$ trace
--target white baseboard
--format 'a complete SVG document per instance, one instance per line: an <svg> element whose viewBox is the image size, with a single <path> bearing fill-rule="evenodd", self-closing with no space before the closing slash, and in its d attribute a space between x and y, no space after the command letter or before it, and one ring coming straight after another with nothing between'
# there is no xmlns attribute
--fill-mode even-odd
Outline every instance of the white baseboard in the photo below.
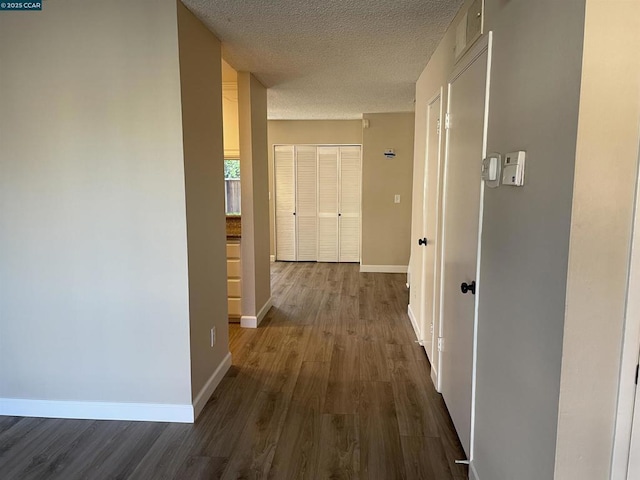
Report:
<svg viewBox="0 0 640 480"><path fill-rule="evenodd" d="M275 255L270 255L270 262L273 262L271 263L275 262L276 258Z"/></svg>
<svg viewBox="0 0 640 480"><path fill-rule="evenodd" d="M7 416L76 419L140 421L186 423L194 423L194 413L193 406L189 404L153 404L131 403L95 402L38 400L26 399L0 398L0 415Z"/></svg>
<svg viewBox="0 0 640 480"><path fill-rule="evenodd" d="M202 411L211 396L231 366L232 362L231 354L229 351L221 363L216 369L196 397L193 403L193 414L195 420Z"/></svg>
<svg viewBox="0 0 640 480"><path fill-rule="evenodd" d="M473 461L472 461L469 466L469 479L472 480L480 480L480 478L475 468Z"/></svg>
<svg viewBox="0 0 640 480"><path fill-rule="evenodd" d="M411 308L411 305L408 305L407 311L415 334L419 344L423 346L423 342L421 339L420 331L419 330L415 316Z"/></svg>
<svg viewBox="0 0 640 480"><path fill-rule="evenodd" d="M441 393L441 389L439 387L438 372L433 368L433 364L432 363L431 374L431 380L433 384L435 390L439 393Z"/></svg>
<svg viewBox="0 0 640 480"><path fill-rule="evenodd" d="M360 264L360 272L365 273L407 273L408 265L366 265Z"/></svg>
<svg viewBox="0 0 640 480"><path fill-rule="evenodd" d="M0 416L9 416L74 419L137 421L185 423L193 423L202 410L231 365L231 354L229 353L218 367L195 399L193 405L185 404L157 404L135 403L63 401L4 398L0 398Z"/></svg>
<svg viewBox="0 0 640 480"><path fill-rule="evenodd" d="M259 311L257 316L241 316L241 327L248 328L257 328L262 321L273 304L272 301L272 297L270 297L260 311Z"/></svg>

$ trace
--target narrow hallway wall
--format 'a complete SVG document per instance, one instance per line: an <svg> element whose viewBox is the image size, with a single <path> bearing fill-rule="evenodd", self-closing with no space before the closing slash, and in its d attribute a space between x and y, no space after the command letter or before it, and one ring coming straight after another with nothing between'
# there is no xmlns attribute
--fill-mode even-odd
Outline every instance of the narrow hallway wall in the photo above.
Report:
<svg viewBox="0 0 640 480"><path fill-rule="evenodd" d="M411 243L412 174L413 170L414 112L365 114L364 119L369 121L369 127L363 129L362 194L362 269L376 270L387 269L393 270L397 273L405 273L409 262ZM388 158L384 156L385 149L395 149L395 158ZM399 203L395 203L395 195L399 195Z"/></svg>
<svg viewBox="0 0 640 480"><path fill-rule="evenodd" d="M226 258L226 237L224 195L221 72L221 46L218 39L178 0L178 27L181 89L188 256L191 370L192 400L197 401L196 414L202 408L230 365L228 334ZM211 331L214 327L216 335L215 345L211 347Z"/></svg>
<svg viewBox="0 0 640 480"><path fill-rule="evenodd" d="M9 48L0 49L0 112L0 246L0 398L0 406L21 406L23 413L55 416L64 411L91 417L102 415L150 416L150 404L166 404L164 410L186 415L191 409L188 278L184 172L176 0L143 0L136 2L116 0L109 2L46 2L40 12L3 12L0 16L0 42Z"/></svg>
<svg viewBox="0 0 640 480"><path fill-rule="evenodd" d="M238 72L238 90L240 141L240 161L242 188L242 239L241 243L243 292L241 325L253 327L257 326L271 305L269 246L269 189L267 139L267 105L266 88L249 72Z"/></svg>

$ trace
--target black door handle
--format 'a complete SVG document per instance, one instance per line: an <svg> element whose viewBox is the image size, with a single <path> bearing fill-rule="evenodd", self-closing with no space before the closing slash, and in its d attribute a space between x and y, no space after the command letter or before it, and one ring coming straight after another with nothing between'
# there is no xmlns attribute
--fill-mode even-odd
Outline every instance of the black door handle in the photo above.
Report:
<svg viewBox="0 0 640 480"><path fill-rule="evenodd" d="M427 243L427 239L425 238L421 238L423 239L419 239L418 242L419 245L425 245L426 247Z"/></svg>
<svg viewBox="0 0 640 480"><path fill-rule="evenodd" d="M470 291L473 295L475 295L476 289L476 282L472 281L470 284L464 283L461 284L461 291L464 295L465 294Z"/></svg>

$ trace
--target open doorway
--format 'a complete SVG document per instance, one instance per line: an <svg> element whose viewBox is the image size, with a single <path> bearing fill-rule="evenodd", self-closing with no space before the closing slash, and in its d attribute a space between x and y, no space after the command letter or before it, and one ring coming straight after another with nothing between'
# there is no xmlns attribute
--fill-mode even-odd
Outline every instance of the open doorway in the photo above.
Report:
<svg viewBox="0 0 640 480"><path fill-rule="evenodd" d="M222 59L222 101L223 117L225 204L227 245L227 279L228 313L230 322L240 322L242 314L242 277L241 254L241 189L239 133L238 94L237 72L226 62Z"/></svg>

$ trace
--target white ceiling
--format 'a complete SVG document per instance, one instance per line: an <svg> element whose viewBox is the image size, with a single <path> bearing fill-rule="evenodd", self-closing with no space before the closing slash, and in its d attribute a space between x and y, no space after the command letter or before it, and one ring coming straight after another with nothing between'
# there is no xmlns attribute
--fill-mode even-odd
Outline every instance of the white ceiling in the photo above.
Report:
<svg viewBox="0 0 640 480"><path fill-rule="evenodd" d="M202 20L223 43L223 56L237 71L251 71L268 89L269 119L348 119L361 118L362 113L412 111L416 81L463 0L183 0L186 6Z"/></svg>

